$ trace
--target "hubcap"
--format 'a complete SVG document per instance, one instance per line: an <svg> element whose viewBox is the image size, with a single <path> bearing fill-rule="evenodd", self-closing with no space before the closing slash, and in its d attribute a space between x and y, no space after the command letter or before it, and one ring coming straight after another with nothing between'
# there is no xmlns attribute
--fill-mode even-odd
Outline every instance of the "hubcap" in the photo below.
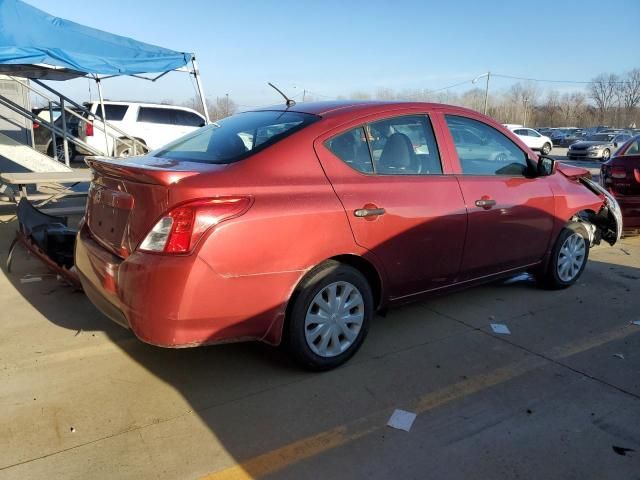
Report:
<svg viewBox="0 0 640 480"><path fill-rule="evenodd" d="M565 282L570 282L578 275L585 261L586 255L585 239L579 233L572 233L564 242L560 250L557 265L557 272L560 279Z"/></svg>
<svg viewBox="0 0 640 480"><path fill-rule="evenodd" d="M357 339L361 329L364 318L364 302L360 291L350 283L342 281L329 284L316 294L309 307L305 319L305 339L310 349L316 354L322 357L334 357L346 351Z"/></svg>
<svg viewBox="0 0 640 480"><path fill-rule="evenodd" d="M603 153L603 160L608 160L608 159L610 155L609 151L607 150L606 149Z"/></svg>

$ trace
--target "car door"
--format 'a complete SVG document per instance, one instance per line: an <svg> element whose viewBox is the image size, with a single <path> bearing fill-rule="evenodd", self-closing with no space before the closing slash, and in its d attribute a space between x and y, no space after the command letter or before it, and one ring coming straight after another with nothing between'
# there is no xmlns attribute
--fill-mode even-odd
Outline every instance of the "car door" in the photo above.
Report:
<svg viewBox="0 0 640 480"><path fill-rule="evenodd" d="M532 145L534 138L530 136L529 135L529 130L527 129L517 129L513 131L529 148L535 148L533 144Z"/></svg>
<svg viewBox="0 0 640 480"><path fill-rule="evenodd" d="M383 118L379 115L364 121L356 121L327 133L316 140L314 146L321 164L344 207L356 242L371 252L384 267L391 297L398 298L441 287L454 281L459 271L466 229L466 211L456 176L446 174L451 169L442 160L429 115L422 113L406 113Z"/></svg>
<svg viewBox="0 0 640 480"><path fill-rule="evenodd" d="M137 120L135 128L137 137L143 139L151 150L156 149L181 136L175 132L178 130L175 124L175 110L167 108L158 107L140 106L139 108Z"/></svg>
<svg viewBox="0 0 640 480"><path fill-rule="evenodd" d="M542 148L544 141L542 137L539 133L532 129L525 129L527 134L527 141L525 143L529 148L538 150Z"/></svg>
<svg viewBox="0 0 640 480"><path fill-rule="evenodd" d="M534 264L541 261L549 247L554 221L554 198L548 177L531 177L528 173L527 153L495 127L484 122L479 118L456 114L445 116L445 123L452 134L450 138L453 147L450 151L457 165L459 183L468 210L468 229L461 269L461 279L473 279ZM462 131L470 132L468 137L478 139L478 144L475 148L466 143L460 147L464 152L463 156L457 154L459 148L456 140Z"/></svg>

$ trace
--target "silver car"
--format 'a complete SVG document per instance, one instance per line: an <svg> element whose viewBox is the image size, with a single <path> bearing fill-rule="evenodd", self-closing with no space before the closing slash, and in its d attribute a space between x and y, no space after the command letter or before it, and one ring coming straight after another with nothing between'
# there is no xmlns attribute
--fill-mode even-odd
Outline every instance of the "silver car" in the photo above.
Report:
<svg viewBox="0 0 640 480"><path fill-rule="evenodd" d="M607 161L616 150L632 137L628 134L624 133L617 134L613 133L598 133L590 136L585 140L574 143L570 146L567 153L567 157L572 160L580 160L595 159L603 161Z"/></svg>

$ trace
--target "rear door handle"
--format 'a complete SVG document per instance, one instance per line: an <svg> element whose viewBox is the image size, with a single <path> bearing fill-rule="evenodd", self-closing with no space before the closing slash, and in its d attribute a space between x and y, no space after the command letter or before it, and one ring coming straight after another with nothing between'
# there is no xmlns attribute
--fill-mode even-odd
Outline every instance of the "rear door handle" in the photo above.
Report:
<svg viewBox="0 0 640 480"><path fill-rule="evenodd" d="M386 211L385 210L384 208L361 208L363 209L358 209L354 211L354 215L361 218L364 217L370 217L384 215Z"/></svg>
<svg viewBox="0 0 640 480"><path fill-rule="evenodd" d="M475 205L486 210L490 209L494 206L496 205L496 201L492 199L488 199L484 198L475 201Z"/></svg>

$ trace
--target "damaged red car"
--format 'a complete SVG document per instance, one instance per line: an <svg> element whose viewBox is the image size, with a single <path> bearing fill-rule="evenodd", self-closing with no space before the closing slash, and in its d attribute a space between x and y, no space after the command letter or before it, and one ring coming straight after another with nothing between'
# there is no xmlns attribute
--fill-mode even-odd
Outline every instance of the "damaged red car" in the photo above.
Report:
<svg viewBox="0 0 640 480"><path fill-rule="evenodd" d="M348 360L362 345L376 310L437 293L470 286L527 271L549 288L565 288L576 282L586 266L590 247L604 240L613 245L621 236L622 220L617 202L607 191L590 180L587 170L565 166L532 152L517 137L490 118L468 109L429 103L330 102L293 105L241 113L205 127L145 156L119 160L92 158L87 160L94 173L86 214L76 242L75 263L87 296L110 318L133 331L142 341L165 347L186 347L230 341L257 340L274 345L284 344L301 364L312 369L330 369Z"/></svg>

